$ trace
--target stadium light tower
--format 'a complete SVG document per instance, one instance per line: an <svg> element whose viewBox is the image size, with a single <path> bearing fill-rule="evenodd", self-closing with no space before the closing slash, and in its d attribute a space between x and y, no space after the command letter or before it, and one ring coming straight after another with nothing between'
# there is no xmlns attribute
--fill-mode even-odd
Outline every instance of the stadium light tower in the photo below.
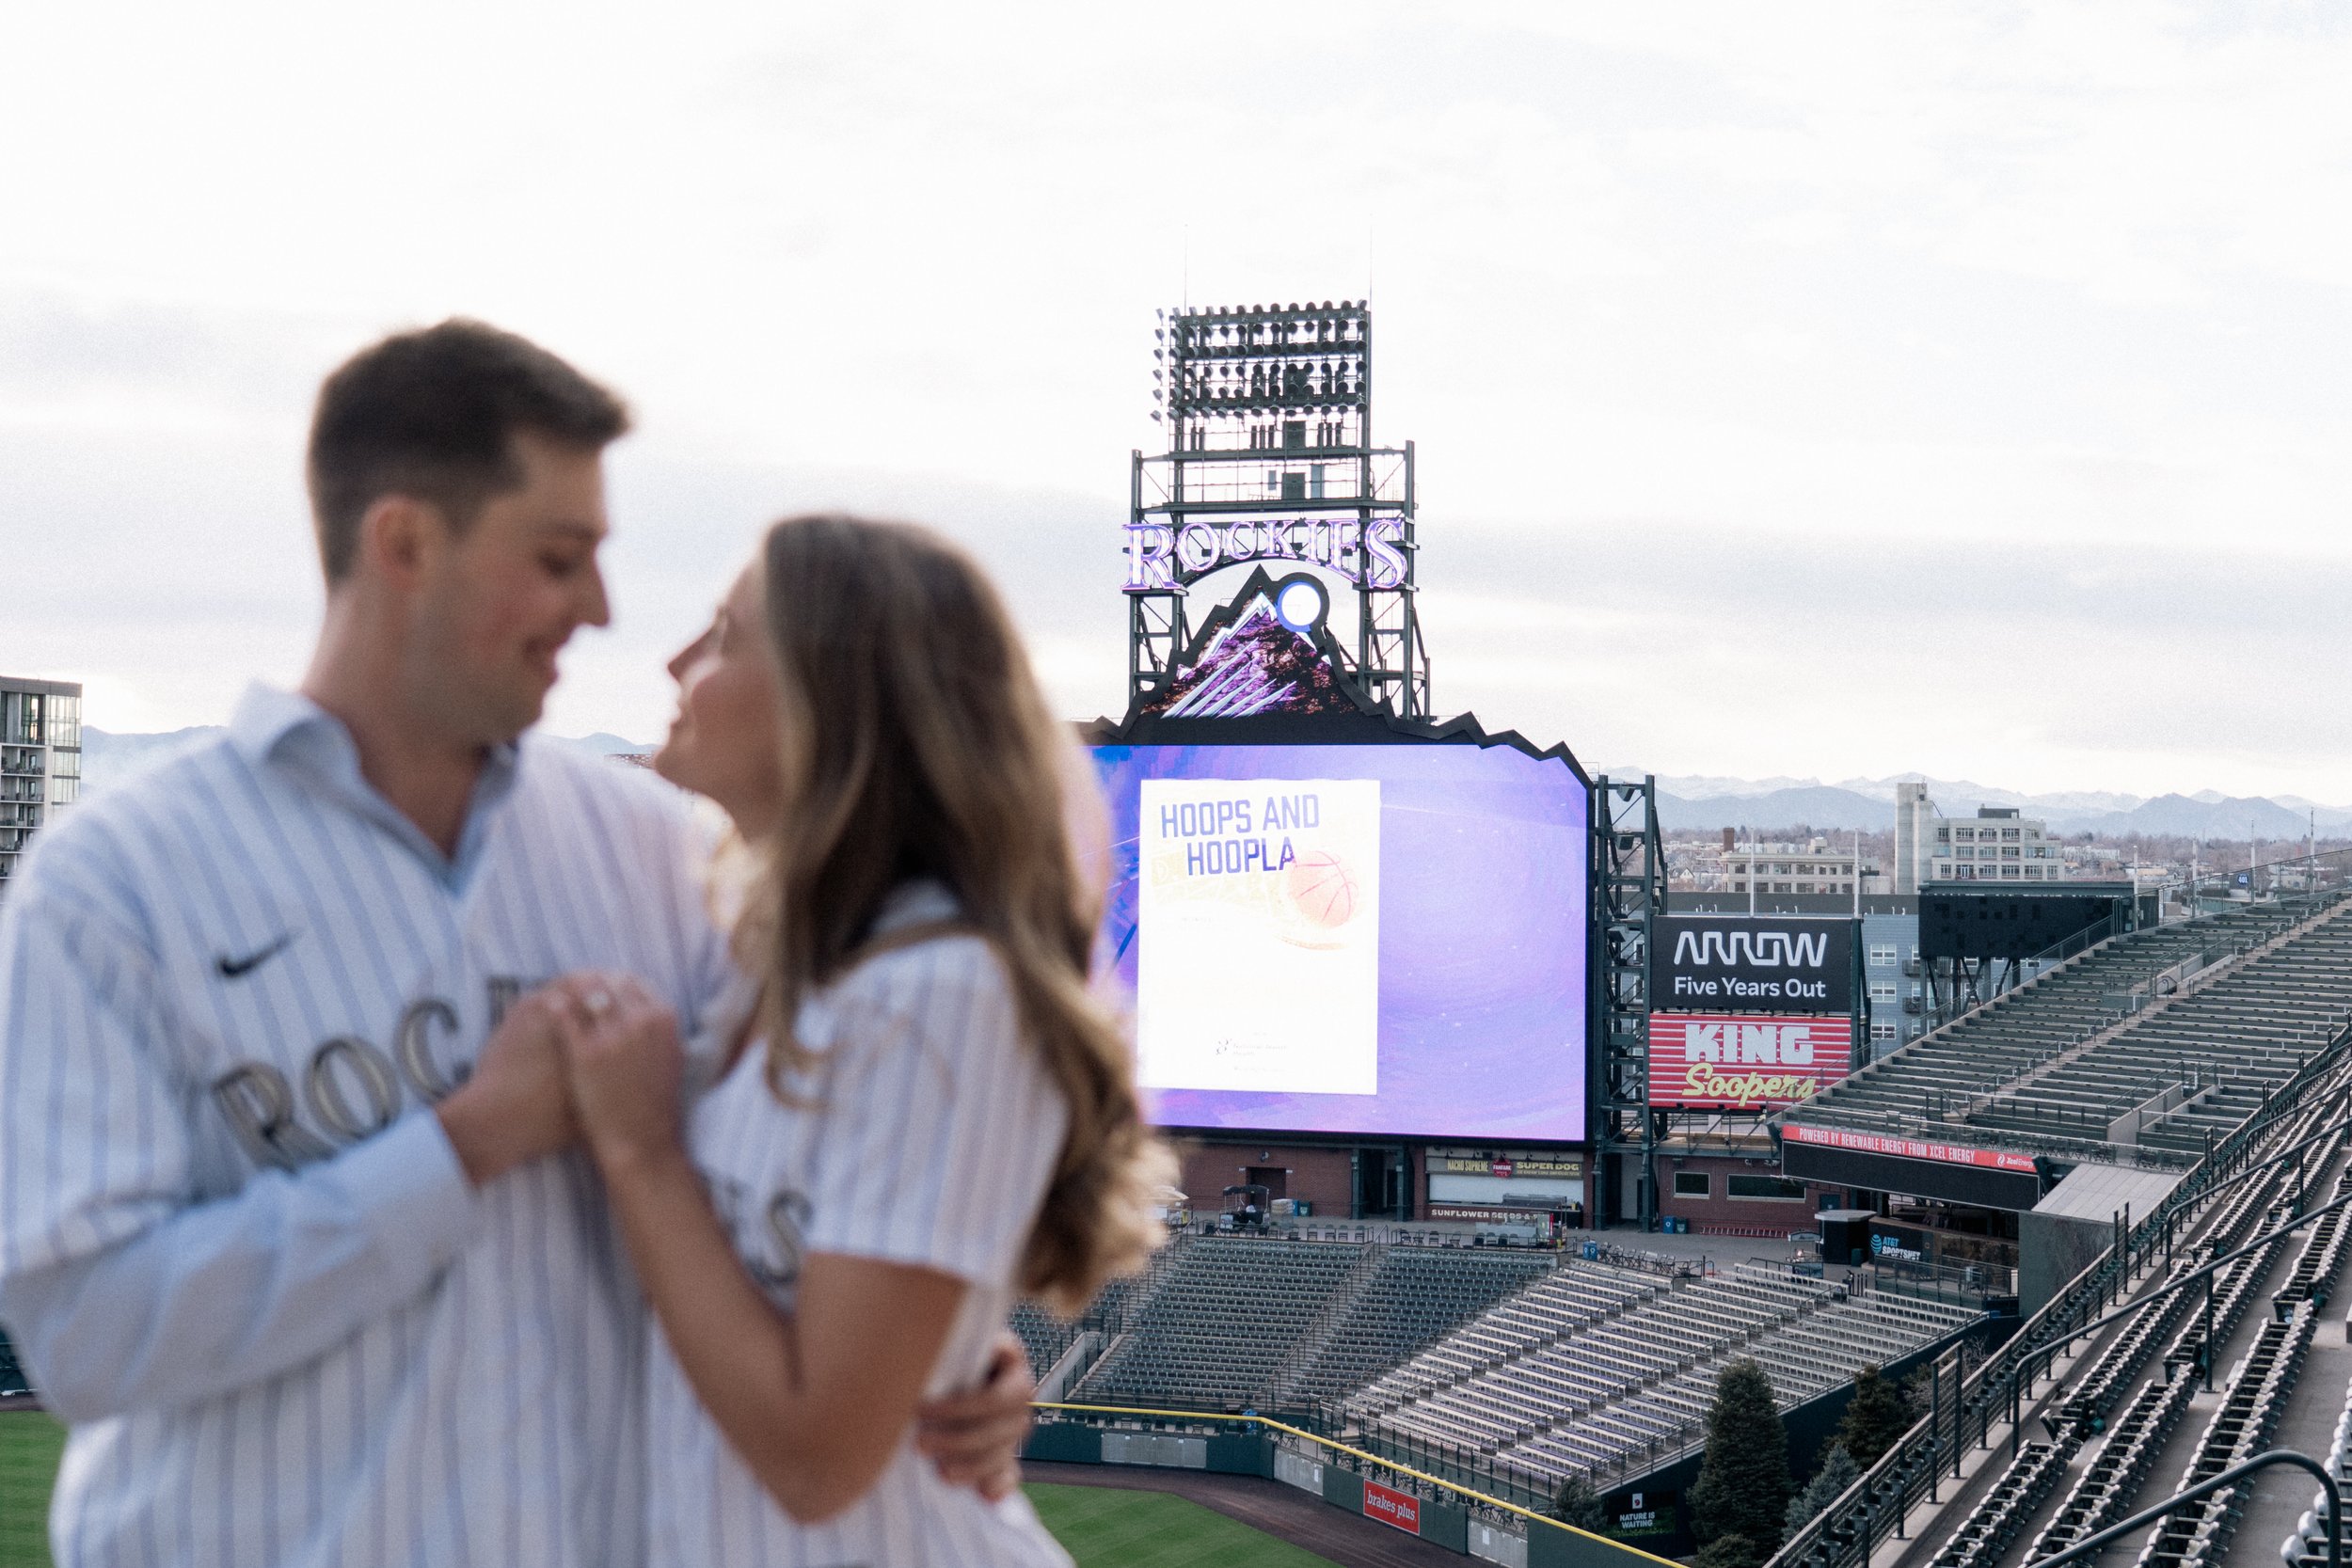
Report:
<svg viewBox="0 0 2352 1568"><path fill-rule="evenodd" d="M1155 420L1169 436L1164 453L1133 453L1126 593L1130 603L1130 704L1140 702L1166 682L1190 640L1184 602L1191 584L1229 565L1293 562L1338 577L1356 590L1359 615L1353 675L1374 698L1391 700L1399 717L1431 718L1429 666L1416 614L1414 451L1372 445L1372 321L1365 302L1314 303L1160 311L1154 352Z"/></svg>

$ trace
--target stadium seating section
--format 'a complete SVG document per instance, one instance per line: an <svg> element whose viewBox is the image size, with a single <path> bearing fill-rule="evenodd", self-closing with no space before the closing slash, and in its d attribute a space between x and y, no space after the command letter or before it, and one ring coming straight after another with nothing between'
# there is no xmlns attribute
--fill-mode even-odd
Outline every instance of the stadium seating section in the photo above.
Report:
<svg viewBox="0 0 2352 1568"><path fill-rule="evenodd" d="M2311 1508L2304 1513L2294 1533L2282 1543L2279 1554L2285 1568L2325 1568L2329 1560L2328 1534L2335 1530L2344 1559L2352 1560L2352 1519L2330 1519L2325 1490L2314 1490ZM2324 1463L2342 1495L2352 1498L2352 1389L2347 1391ZM2345 1512L2352 1515L2352 1505Z"/></svg>
<svg viewBox="0 0 2352 1568"><path fill-rule="evenodd" d="M1332 1400L1378 1375L1506 1296L1549 1275L1550 1259L1545 1256L1421 1248L1384 1248L1361 1292L1346 1307L1335 1328L1303 1362L1295 1377L1282 1381L1279 1391L1286 1402Z"/></svg>
<svg viewBox="0 0 2352 1568"><path fill-rule="evenodd" d="M2207 1137L2229 1132L2352 1017L2352 911L2338 905L2314 916L2291 906L2265 905L2112 940L1856 1073L1791 1114L1791 1119L1815 1125L1951 1137L1962 1135L2076 1157L2114 1158L2121 1143L2134 1163L2185 1166L2201 1154Z"/></svg>
<svg viewBox="0 0 2352 1568"><path fill-rule="evenodd" d="M1215 1410L1309 1403L1330 1398L1385 1370L1549 1269L1549 1255L1226 1237L1179 1238L1127 1307L1103 1315L1114 1325L1108 1349L1073 1392L1072 1398L1093 1402L1140 1402Z"/></svg>
<svg viewBox="0 0 2352 1568"><path fill-rule="evenodd" d="M1557 1478L1622 1468L1629 1458L1677 1450L1695 1436L1724 1366L1752 1357L1764 1368L1784 1408L1849 1379L1863 1364L1888 1362L1967 1324L1977 1314L1967 1307L1883 1292L1858 1293L1752 1262L1719 1275L1648 1290L1603 1317L1577 1319L1571 1307L1554 1333L1495 1354L1502 1339L1528 1327L1516 1303L1404 1369L1366 1389L1352 1407L1371 1427L1493 1456L1515 1467ZM1563 1278L1528 1294L1558 1303L1588 1275L1614 1275L1593 1265L1564 1265ZM1458 1345L1494 1359L1457 1381L1438 1382L1438 1370Z"/></svg>
<svg viewBox="0 0 2352 1568"><path fill-rule="evenodd" d="M1139 1277L1111 1281L1098 1296L1088 1313L1075 1320L1061 1319L1032 1302L1021 1302L1012 1312L1011 1325L1023 1340L1033 1370L1041 1376L1052 1370L1086 1328L1122 1318L1129 1302L1152 1286L1170 1255L1164 1251L1152 1269Z"/></svg>
<svg viewBox="0 0 2352 1568"><path fill-rule="evenodd" d="M1744 1355L1761 1363L1785 1405L1845 1381L1865 1362L1887 1363L1972 1322L1974 1309L1884 1291L1857 1293L1757 1262L1708 1277L1678 1277L1535 1252L1216 1237L1180 1238L1122 1301L1089 1317L1107 1338L1103 1352L1067 1397L1075 1402L1188 1410L1324 1408L1379 1439L1451 1449L1548 1477L1615 1467L1692 1440L1724 1364ZM1033 1357L1043 1370L1062 1354L1075 1329L1026 1319Z"/></svg>
<svg viewBox="0 0 2352 1568"><path fill-rule="evenodd" d="M2345 1210L2300 1220L2320 1198L2348 1199L2344 1111L2352 1085L2352 904L2333 888L2106 941L1790 1111L1789 1122L1998 1146L2056 1159L2185 1172L2217 1141L2266 1111L2235 1171L2179 1212L2160 1245L2142 1250L2131 1292L2144 1305L2088 1341L2003 1443L1986 1426L1983 1447L2000 1454L1915 1532L1933 1568L2007 1568L2054 1555L2312 1425L2311 1400L2344 1407L2327 1460L2333 1476L2352 1483L2352 1411L2339 1369L2296 1386L2352 1242ZM2273 1551L2289 1481L2274 1471L2176 1509L2106 1559L2135 1555L2138 1568L2220 1568L2230 1558L2241 1521L2262 1513L2261 1536L2234 1544L2247 1561ZM1915 1438L1783 1547L1781 1563L1857 1568L1882 1550L1917 1479L1924 1440ZM2318 1568L2337 1522L2315 1501L2277 1550L2290 1568ZM2294 1101L2274 1098L2301 1073ZM2206 1273L2208 1260L2247 1249Z"/></svg>
<svg viewBox="0 0 2352 1568"><path fill-rule="evenodd" d="M2282 1236L2225 1265L2214 1274L2209 1346L2201 1287L2189 1285L2138 1312L2077 1366L2040 1423L2051 1440L2023 1443L1979 1498L1963 1506L1931 1561L1934 1568L1987 1568L2033 1561L2067 1549L2154 1499L2235 1465L2265 1447L2290 1402L2320 1312L2332 1291L2352 1237L2340 1211L2317 1219L2301 1236ZM2208 1258L2280 1229L2292 1218L2298 1181L2294 1163L2256 1167L2197 1217L2194 1247L2185 1247L2159 1277L2180 1279ZM2185 1568L2221 1561L2251 1492L2235 1487L2179 1511L2147 1537L2137 1558L2140 1568ZM2274 1150L2316 1136L2306 1156L2320 1170L2332 1169L2344 1151L2342 1102L2333 1090L2282 1124L2267 1142ZM2202 1370L2265 1301L2269 1308L2233 1366L2217 1372L2215 1395L2202 1396ZM2308 1515L2282 1553L2288 1562L2314 1568L2325 1548L2324 1525ZM2331 1196L2352 1195L2352 1172L2337 1176ZM2346 1415L2330 1462L2342 1467ZM2164 1455L2186 1454L2178 1472L2161 1466ZM2042 1526L2021 1551L2013 1547L2037 1518ZM2184 1450L2175 1440L2185 1429L2195 1433Z"/></svg>

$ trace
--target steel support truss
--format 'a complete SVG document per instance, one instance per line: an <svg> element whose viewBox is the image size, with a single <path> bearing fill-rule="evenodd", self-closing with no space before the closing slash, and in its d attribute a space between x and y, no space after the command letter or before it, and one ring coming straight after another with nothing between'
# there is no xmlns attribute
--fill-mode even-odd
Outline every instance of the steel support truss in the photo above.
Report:
<svg viewBox="0 0 2352 1568"><path fill-rule="evenodd" d="M1154 419L1165 420L1170 442L1162 453L1133 452L1127 536L1131 707L1167 687L1192 638L1185 594L1196 582L1231 567L1258 564L1279 576L1290 566L1338 579L1355 592L1357 624L1349 674L1368 695L1406 719L1433 718L1429 659L1417 617L1417 511L1413 447L1383 448L1373 444L1370 311L1359 302L1161 311Z"/></svg>
<svg viewBox="0 0 2352 1568"><path fill-rule="evenodd" d="M1630 1208L1645 1231L1655 1228L1659 1209L1654 1169L1659 1130L1649 1101L1650 945L1653 921L1665 912L1666 865L1658 819L1654 777L1645 775L1638 783L1603 777L1594 780L1591 809L1593 902L1597 948L1591 964L1598 1080L1595 1089L1596 1225L1613 1222Z"/></svg>

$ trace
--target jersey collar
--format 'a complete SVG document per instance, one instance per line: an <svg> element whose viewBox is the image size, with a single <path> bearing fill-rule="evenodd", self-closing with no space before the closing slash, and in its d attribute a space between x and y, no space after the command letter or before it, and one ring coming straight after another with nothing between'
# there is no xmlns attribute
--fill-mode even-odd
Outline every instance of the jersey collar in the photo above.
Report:
<svg viewBox="0 0 2352 1568"><path fill-rule="evenodd" d="M871 926L871 935L878 937L916 924L953 920L961 913L961 906L947 887L936 879L921 878L900 882L885 898Z"/></svg>
<svg viewBox="0 0 2352 1568"><path fill-rule="evenodd" d="M492 747L470 799L455 855L448 857L363 776L355 742L342 722L306 696L256 682L242 697L230 728L231 740L253 767L283 773L380 829L421 862L451 893L463 893L479 863L496 808L512 793L518 767L518 748L511 744Z"/></svg>

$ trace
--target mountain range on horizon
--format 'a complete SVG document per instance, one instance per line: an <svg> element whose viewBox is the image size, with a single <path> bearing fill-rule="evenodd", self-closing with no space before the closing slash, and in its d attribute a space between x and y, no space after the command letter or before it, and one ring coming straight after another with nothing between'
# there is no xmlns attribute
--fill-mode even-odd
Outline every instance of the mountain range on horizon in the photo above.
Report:
<svg viewBox="0 0 2352 1568"><path fill-rule="evenodd" d="M2056 832L2192 837L2226 842L2298 840L2314 832L2323 837L2352 835L2352 807L2331 807L2296 796L2236 797L2211 790L2148 797L2121 792L2083 791L2031 794L1975 783L1901 774L1879 779L1857 778L1835 783L1783 777L1754 780L1714 775L1658 775L1660 822L1664 829L1705 830L1729 828L1769 831L1802 825L1821 830L1879 832L1893 828L1895 787L1899 783L1925 783L1934 807L1947 816L1973 816L1980 806L2013 806ZM1613 777L1637 776L1640 769L1605 769Z"/></svg>
<svg viewBox="0 0 2352 1568"><path fill-rule="evenodd" d="M1893 828L1895 785L1904 782L1925 782L1934 805L1947 816L1972 816L1980 805L2014 806L2057 832L2196 837L2223 842L2298 840L2313 830L2322 837L2352 837L2352 808L2323 805L2296 796L2234 797L2215 791L2146 797L2122 792L2084 791L2029 794L1969 781L1935 780L1915 774L1850 779L1830 784L1814 779L1659 774L1661 825L1670 830L1782 830L1803 825L1816 830L1882 832ZM117 733L84 725L84 787L95 792L182 747L220 732L220 726L200 726L163 733ZM598 755L644 752L651 746L600 731L585 736L552 737ZM1638 767L1600 769L1613 777L1639 777Z"/></svg>

